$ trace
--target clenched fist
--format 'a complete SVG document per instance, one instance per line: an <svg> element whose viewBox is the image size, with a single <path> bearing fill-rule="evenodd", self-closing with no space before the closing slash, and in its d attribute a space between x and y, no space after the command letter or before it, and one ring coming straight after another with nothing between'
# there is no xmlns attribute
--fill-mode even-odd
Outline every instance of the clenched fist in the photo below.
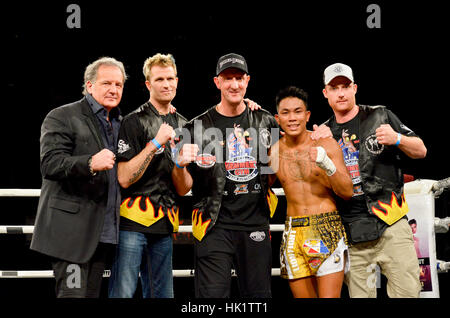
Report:
<svg viewBox="0 0 450 318"><path fill-rule="evenodd" d="M318 156L318 152L317 147L311 147L309 153L310 160L315 163Z"/></svg>
<svg viewBox="0 0 450 318"><path fill-rule="evenodd" d="M392 145L396 144L398 136L398 133L394 131L392 127L388 124L383 124L378 128L376 130L376 135L378 143L382 144L383 145Z"/></svg>
<svg viewBox="0 0 450 318"><path fill-rule="evenodd" d="M175 136L176 135L174 130L170 125L166 123L162 123L159 129L155 138L157 142L161 145L162 145L166 144L169 140L173 139Z"/></svg>
<svg viewBox="0 0 450 318"><path fill-rule="evenodd" d="M328 156L326 151L323 147L319 146L317 147L311 147L310 153L310 157L311 161L314 161L318 167L324 170L328 176L332 176L336 171L336 168L333 162Z"/></svg>
<svg viewBox="0 0 450 318"><path fill-rule="evenodd" d="M94 172L99 171L108 170L112 169L115 163L116 158L114 153L108 149L105 148L96 154L92 156L91 167L92 171Z"/></svg>
<svg viewBox="0 0 450 318"><path fill-rule="evenodd" d="M184 144L178 156L177 160L177 164L182 167L186 166L190 163L196 160L196 159L199 149L198 145L194 144Z"/></svg>

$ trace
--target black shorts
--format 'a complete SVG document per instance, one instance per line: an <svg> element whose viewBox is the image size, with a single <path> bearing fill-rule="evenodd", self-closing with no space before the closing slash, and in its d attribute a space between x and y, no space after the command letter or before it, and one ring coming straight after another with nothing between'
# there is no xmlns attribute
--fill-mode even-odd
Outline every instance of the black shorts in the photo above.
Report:
<svg viewBox="0 0 450 318"><path fill-rule="evenodd" d="M231 283L231 271L234 267L237 275L239 292L241 297L254 298L271 298L271 282L272 250L269 230L251 231L250 232L224 229L215 227L199 242L195 241L195 294L197 298L225 298L230 297Z"/></svg>

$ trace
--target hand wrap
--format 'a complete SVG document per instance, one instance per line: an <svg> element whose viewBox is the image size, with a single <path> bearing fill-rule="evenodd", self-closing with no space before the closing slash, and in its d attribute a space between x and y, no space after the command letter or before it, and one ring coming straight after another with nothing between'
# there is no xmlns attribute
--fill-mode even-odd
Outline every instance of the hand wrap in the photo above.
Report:
<svg viewBox="0 0 450 318"><path fill-rule="evenodd" d="M327 176L331 176L336 172L336 168L332 160L328 157L326 152L324 148L319 146L318 148L317 146L317 154L316 163L318 167L326 171Z"/></svg>

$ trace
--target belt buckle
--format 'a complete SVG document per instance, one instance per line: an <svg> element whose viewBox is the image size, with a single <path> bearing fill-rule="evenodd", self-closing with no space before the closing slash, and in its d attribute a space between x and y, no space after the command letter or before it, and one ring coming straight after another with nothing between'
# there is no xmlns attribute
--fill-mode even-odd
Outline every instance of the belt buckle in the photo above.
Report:
<svg viewBox="0 0 450 318"><path fill-rule="evenodd" d="M302 227L309 226L310 224L310 218L308 217L302 217L300 218L296 218L292 220L292 227Z"/></svg>

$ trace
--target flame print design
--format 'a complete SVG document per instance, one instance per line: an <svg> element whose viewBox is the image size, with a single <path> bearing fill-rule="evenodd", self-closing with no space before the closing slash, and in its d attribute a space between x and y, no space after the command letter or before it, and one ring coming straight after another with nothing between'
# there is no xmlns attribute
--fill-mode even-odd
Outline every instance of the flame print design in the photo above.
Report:
<svg viewBox="0 0 450 318"><path fill-rule="evenodd" d="M272 218L276 210L276 209L278 202L278 198L275 194L271 188L269 188L268 195L267 193L266 199L269 206L270 212L270 217Z"/></svg>
<svg viewBox="0 0 450 318"><path fill-rule="evenodd" d="M173 232L178 232L179 228L179 208L172 207L172 208L167 210L167 215L173 227Z"/></svg>
<svg viewBox="0 0 450 318"><path fill-rule="evenodd" d="M155 215L155 209L153 205L150 201L148 197L145 198L145 209L141 209L141 202L142 196L137 196L134 200L130 205L131 198L128 198L123 201L120 207L120 215L131 220L148 227L149 226L155 223L164 217L164 214L161 207L157 210L157 215Z"/></svg>
<svg viewBox="0 0 450 318"><path fill-rule="evenodd" d="M209 219L203 222L202 215L203 217L203 213L198 211L200 210L198 209L194 209L192 213L192 232L195 238L201 241L204 236L209 225L211 221L211 219Z"/></svg>
<svg viewBox="0 0 450 318"><path fill-rule="evenodd" d="M372 207L372 211L375 215L381 219L389 225L391 225L409 212L409 208L405 200L404 194L401 195L401 204L399 204L393 191L392 193L391 200L390 204L384 203L378 200L378 204L383 210L379 209L374 206Z"/></svg>

